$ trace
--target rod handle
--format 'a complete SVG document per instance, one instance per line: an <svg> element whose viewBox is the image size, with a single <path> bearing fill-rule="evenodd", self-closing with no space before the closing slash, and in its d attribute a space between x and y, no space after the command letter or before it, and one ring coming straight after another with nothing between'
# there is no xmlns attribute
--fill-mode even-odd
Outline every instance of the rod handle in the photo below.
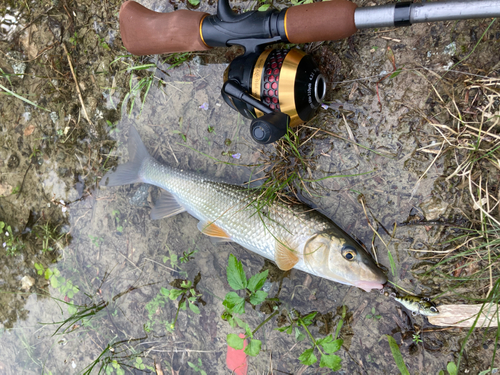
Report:
<svg viewBox="0 0 500 375"><path fill-rule="evenodd" d="M347 0L332 0L319 3L306 4L290 7L287 11L285 17L285 31L288 40L293 43L304 43L329 40L339 40L353 35L357 30L354 21L354 15L357 5Z"/></svg>
<svg viewBox="0 0 500 375"><path fill-rule="evenodd" d="M121 7L119 12L120 30L123 43L126 49L134 55L143 55L207 50L210 49L203 41L200 35L200 27L202 20L207 13L184 10L180 10L168 13L160 13L152 11L133 1L126 1Z"/></svg>

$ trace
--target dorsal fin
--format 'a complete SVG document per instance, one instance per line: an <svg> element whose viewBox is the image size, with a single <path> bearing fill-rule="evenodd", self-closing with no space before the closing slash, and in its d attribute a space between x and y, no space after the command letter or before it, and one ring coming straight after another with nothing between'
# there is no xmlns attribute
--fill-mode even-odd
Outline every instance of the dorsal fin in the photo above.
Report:
<svg viewBox="0 0 500 375"><path fill-rule="evenodd" d="M198 229L204 234L213 237L215 237L227 239L231 239L229 235L221 228L218 226L213 222L204 222L200 221L198 224Z"/></svg>
<svg viewBox="0 0 500 375"><path fill-rule="evenodd" d="M275 249L275 261L278 266L281 270L288 271L296 265L299 260L299 258L292 249L288 246L282 241L276 240Z"/></svg>

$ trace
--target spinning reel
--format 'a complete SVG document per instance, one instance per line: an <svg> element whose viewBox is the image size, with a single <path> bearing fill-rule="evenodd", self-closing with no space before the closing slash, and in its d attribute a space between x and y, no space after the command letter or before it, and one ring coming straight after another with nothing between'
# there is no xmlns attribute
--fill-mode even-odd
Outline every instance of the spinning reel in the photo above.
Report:
<svg viewBox="0 0 500 375"><path fill-rule="evenodd" d="M274 142L286 134L287 126L295 126L311 119L325 97L327 83L311 57L298 49L264 49L267 45L280 42L297 44L318 41L342 39L355 33L357 29L383 27L408 26L414 23L500 16L500 0L478 0L468 1L458 0L428 3L400 3L362 8L347 0L334 0L296 6L281 10L254 11L238 14L232 12L228 0L219 0L216 15L185 10L180 10L170 13L160 13L154 12L133 1L126 1L120 8L120 24L122 39L127 50L134 54L139 55L208 50L212 47L222 47L237 45L244 47L245 53L233 60L225 71L222 96L229 106L251 120L250 135L257 143L266 144Z"/></svg>

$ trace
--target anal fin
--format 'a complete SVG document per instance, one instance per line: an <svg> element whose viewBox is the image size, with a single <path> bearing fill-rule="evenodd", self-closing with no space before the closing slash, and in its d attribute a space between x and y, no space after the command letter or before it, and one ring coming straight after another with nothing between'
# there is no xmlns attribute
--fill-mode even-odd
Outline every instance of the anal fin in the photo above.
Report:
<svg viewBox="0 0 500 375"><path fill-rule="evenodd" d="M204 234L208 236L213 237L224 239L231 240L230 236L221 228L213 222L204 222L200 221L198 224L198 229Z"/></svg>
<svg viewBox="0 0 500 375"><path fill-rule="evenodd" d="M179 204L173 195L166 191L162 190L161 194L153 207L151 211L151 219L155 220L158 219L170 217L180 213L186 211L184 207Z"/></svg>
<svg viewBox="0 0 500 375"><path fill-rule="evenodd" d="M292 249L288 246L282 241L276 240L275 249L275 261L278 266L281 270L287 271L294 267L298 262L299 258Z"/></svg>

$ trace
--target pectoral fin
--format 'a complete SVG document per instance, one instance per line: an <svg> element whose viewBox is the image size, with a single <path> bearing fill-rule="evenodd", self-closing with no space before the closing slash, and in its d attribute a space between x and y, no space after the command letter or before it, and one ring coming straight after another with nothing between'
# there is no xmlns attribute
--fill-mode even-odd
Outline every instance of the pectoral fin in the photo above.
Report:
<svg viewBox="0 0 500 375"><path fill-rule="evenodd" d="M221 228L218 226L213 222L204 222L200 221L198 224L198 228L202 233L211 237L215 237L223 239L231 240L230 236Z"/></svg>
<svg viewBox="0 0 500 375"><path fill-rule="evenodd" d="M299 258L290 247L288 247L282 240L281 242L277 240L275 246L275 261L278 266L281 270L288 271L296 265L299 260Z"/></svg>
<svg viewBox="0 0 500 375"><path fill-rule="evenodd" d="M156 201L154 206L151 211L151 219L155 220L158 219L170 217L185 211L185 208L180 205L177 201L173 195L166 191L162 191L160 198Z"/></svg>

